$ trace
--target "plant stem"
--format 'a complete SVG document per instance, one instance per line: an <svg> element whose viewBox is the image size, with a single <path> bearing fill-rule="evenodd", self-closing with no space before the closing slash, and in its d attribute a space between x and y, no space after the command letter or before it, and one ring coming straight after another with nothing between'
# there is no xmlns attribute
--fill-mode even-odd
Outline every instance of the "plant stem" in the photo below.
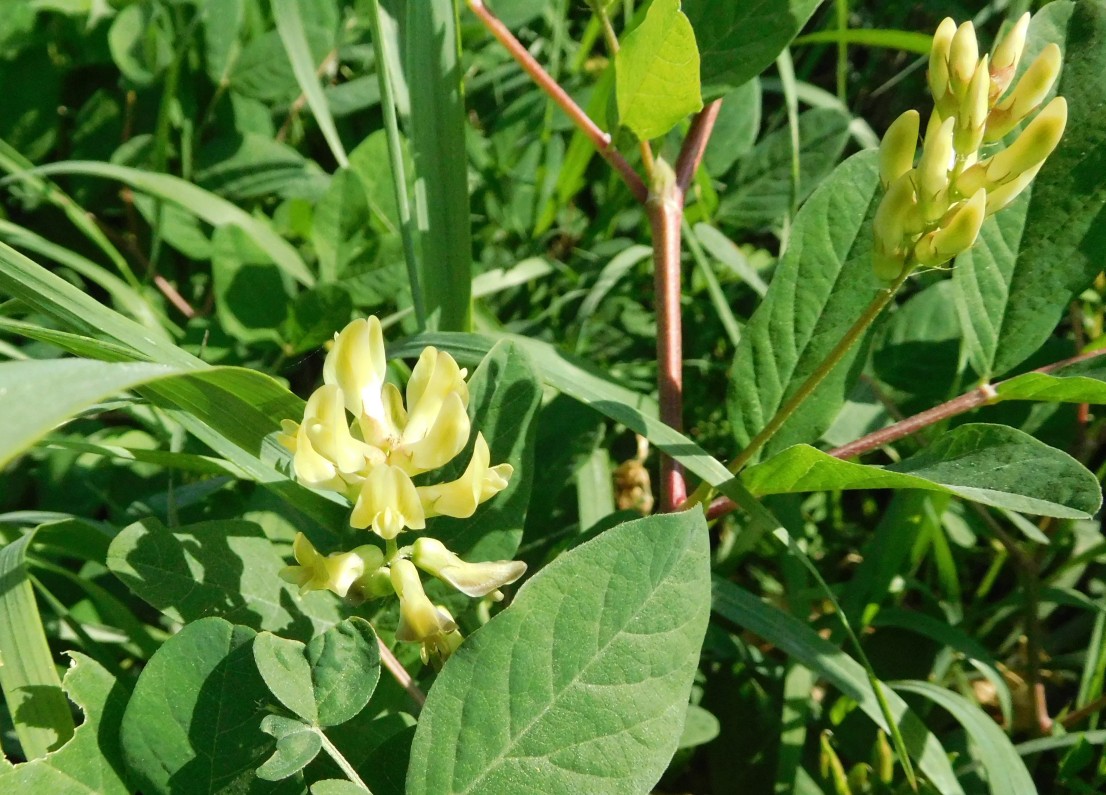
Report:
<svg viewBox="0 0 1106 795"><path fill-rule="evenodd" d="M915 433L939 422L993 402L1000 398L998 390L1005 381L993 385L985 384L951 400L862 437L855 441L829 451L829 455L842 459L850 458L866 453ZM1074 364L1106 355L1106 348L1089 352L1044 366L1032 372L1048 374ZM707 519L716 519L736 509L737 505L730 498L723 497L712 502L707 512Z"/></svg>
<svg viewBox="0 0 1106 795"><path fill-rule="evenodd" d="M837 365L846 354L868 329L881 312L891 301L898 290L912 272L912 268L905 268L899 277L889 285L881 289L859 318L854 323L818 367L777 411L762 429L728 465L728 470L736 475L780 429ZM709 484L703 482L681 507L685 509L709 500L712 488ZM712 504L708 510L708 517L717 512Z"/></svg>
<svg viewBox="0 0 1106 795"><path fill-rule="evenodd" d="M411 215L398 123L388 64L391 53L386 51L387 42L383 34L379 0L370 0L369 13L386 139L397 207L400 223L400 232L411 294L419 333L426 329L426 315L425 298L420 286Z"/></svg>
<svg viewBox="0 0 1106 795"><path fill-rule="evenodd" d="M316 729L317 733L321 740L323 748L338 766L350 781L358 787L371 795L371 791L359 776L356 771L340 751L330 740L321 729Z"/></svg>
<svg viewBox="0 0 1106 795"><path fill-rule="evenodd" d="M905 268L900 276L890 285L881 289L866 309L817 368L779 409L768 423L750 442L746 447L727 467L735 474L743 468L778 431L837 365L868 329L876 318L889 303L909 275L911 269Z"/></svg>
<svg viewBox="0 0 1106 795"><path fill-rule="evenodd" d="M644 204L648 198L649 192L641 177L612 144L610 135L602 130L571 98L559 84L549 75L510 31L484 4L482 0L468 0L468 6L498 41L502 44L540 88L560 107L573 122L592 142L601 156L615 169L638 201Z"/></svg>
<svg viewBox="0 0 1106 795"><path fill-rule="evenodd" d="M382 663L392 676L405 690L414 702L421 708L425 704L426 696L416 684L410 674L399 661L388 647L378 637L378 645Z"/></svg>
<svg viewBox="0 0 1106 795"><path fill-rule="evenodd" d="M683 195L687 192L701 161L719 113L722 100L718 99L708 104L695 117L684 140L675 168L677 184Z"/></svg>
<svg viewBox="0 0 1106 795"><path fill-rule="evenodd" d="M683 217L683 192L673 180L653 190L646 205L652 230L655 281L654 286L658 333L657 338L658 386L661 421L676 430L682 430L682 327L680 307L681 287L681 225ZM668 455L661 458L661 512L673 511L686 498L686 483L682 466Z"/></svg>

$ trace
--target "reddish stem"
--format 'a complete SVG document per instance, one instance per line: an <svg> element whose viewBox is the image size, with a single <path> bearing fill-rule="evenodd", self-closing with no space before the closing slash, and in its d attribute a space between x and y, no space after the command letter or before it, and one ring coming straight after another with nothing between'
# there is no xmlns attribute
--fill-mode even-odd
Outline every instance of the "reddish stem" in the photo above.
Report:
<svg viewBox="0 0 1106 795"><path fill-rule="evenodd" d="M869 434L843 446L828 451L829 455L840 459L853 458L908 436L936 423L982 406L994 400L998 396L997 389L1004 381L994 385L984 385L944 403ZM1079 355L1036 369L1036 373L1048 374L1073 364L1106 355L1106 347ZM706 514L708 519L716 519L737 509L737 504L727 497L721 497L710 503Z"/></svg>
<svg viewBox="0 0 1106 795"><path fill-rule="evenodd" d="M677 183L682 193L686 193L700 164L711 135L720 110L722 100L718 99L708 104L694 119L682 146L675 168Z"/></svg>
<svg viewBox="0 0 1106 795"><path fill-rule="evenodd" d="M540 88L566 113L573 122L592 142L601 156L617 171L638 201L644 203L648 197L648 189L639 175L611 143L611 136L602 130L571 98L563 89L541 66L503 23L484 5L483 0L468 0L469 7L498 41L502 44Z"/></svg>
<svg viewBox="0 0 1106 795"><path fill-rule="evenodd" d="M683 193L677 185L671 183L662 194L651 196L647 204L653 237L655 283L655 307L658 328L657 349L660 420L678 431L682 431L682 324L680 307L681 287L681 225L683 214ZM672 458L664 455L661 460L661 511L672 512L687 497L685 477L682 466Z"/></svg>

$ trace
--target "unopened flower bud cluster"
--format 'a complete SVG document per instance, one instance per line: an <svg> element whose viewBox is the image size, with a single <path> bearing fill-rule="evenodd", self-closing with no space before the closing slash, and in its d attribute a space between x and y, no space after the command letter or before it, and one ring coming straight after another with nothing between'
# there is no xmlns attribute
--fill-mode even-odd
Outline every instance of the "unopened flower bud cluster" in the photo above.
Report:
<svg viewBox="0 0 1106 795"><path fill-rule="evenodd" d="M891 282L918 265L938 267L974 245L985 218L1009 204L1032 181L1061 138L1067 121L1067 101L1057 96L1045 106L1008 147L992 152L993 146L1033 113L1052 89L1060 70L1061 54L1056 44L1047 45L1008 92L1023 51L1030 17L1025 13L989 55L980 56L973 23L957 24L947 17L935 32L927 76L934 103L917 166L914 161L921 120L916 110L905 111L889 128L880 146L880 176L885 192L874 221L874 267L878 277Z"/></svg>
<svg viewBox="0 0 1106 795"><path fill-rule="evenodd" d="M400 623L396 639L421 643L423 660L443 661L462 641L450 611L429 601L421 584L420 569L472 597L503 598L498 589L519 579L527 567L519 561L466 563L435 539L421 536L411 546L399 547L397 537L404 531L425 529L427 519L436 516L469 518L478 506L505 488L514 470L508 463L491 466L489 444L477 432L470 461L460 478L444 482L426 482L429 475L454 459L467 445L471 434L466 373L448 353L427 346L413 369L405 393L385 380L387 363L381 326L376 317L353 321L337 335L323 365L324 384L308 399L302 423L285 420L279 439L292 453L295 478L305 486L339 492L353 504L350 521L353 528L368 529L385 541L385 551L370 543L349 551L322 556L301 532L292 547L298 565L286 567L279 575L301 591L328 590L341 597L361 600L396 595L400 598Z"/></svg>

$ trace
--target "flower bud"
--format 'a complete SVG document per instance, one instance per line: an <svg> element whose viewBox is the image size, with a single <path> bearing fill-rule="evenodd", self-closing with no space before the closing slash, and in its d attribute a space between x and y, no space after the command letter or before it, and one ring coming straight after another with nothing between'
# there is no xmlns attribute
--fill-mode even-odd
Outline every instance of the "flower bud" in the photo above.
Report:
<svg viewBox="0 0 1106 795"><path fill-rule="evenodd" d="M880 162L879 167L882 186L886 190L889 185L912 168L918 140L920 117L916 110L908 110L899 116L889 127L880 144Z"/></svg>
<svg viewBox="0 0 1106 795"><path fill-rule="evenodd" d="M936 230L922 237L915 248L915 255L920 265L937 266L953 258L969 248L975 243L986 214L986 190L980 189L972 197L957 208L946 223Z"/></svg>
<svg viewBox="0 0 1106 795"><path fill-rule="evenodd" d="M336 333L334 345L324 360L323 373L324 383L339 386L344 397L346 408L357 418L363 411L374 417L379 413L380 392L386 374L386 360L382 328L379 321L374 315L366 319L358 319L349 323L340 333Z"/></svg>
<svg viewBox="0 0 1106 795"><path fill-rule="evenodd" d="M940 112L945 115L946 110L952 110L949 106L949 58L951 46L956 30L956 26L953 19L946 17L937 28L932 43L927 74L927 80L934 100Z"/></svg>
<svg viewBox="0 0 1106 795"><path fill-rule="evenodd" d="M905 239L911 228L917 226L918 211L911 172L907 172L899 177L888 189L877 209L873 222L874 243L873 252L873 267L878 278L885 281L892 281L898 277L905 266L908 252Z"/></svg>
<svg viewBox="0 0 1106 795"><path fill-rule="evenodd" d="M278 576L285 581L298 586L301 596L312 590L329 590L341 597L345 597L351 586L363 573L365 568L364 560L356 552L340 553L323 556L317 551L303 533L297 533L293 543L293 553L299 565L283 567Z"/></svg>
<svg viewBox="0 0 1106 795"><path fill-rule="evenodd" d="M440 540L422 536L414 543L411 561L418 567L470 597L480 597L498 593L499 588L517 581L525 572L527 567L524 562L507 560L475 563L467 563L445 547Z"/></svg>
<svg viewBox="0 0 1106 795"><path fill-rule="evenodd" d="M988 56L984 55L980 60L975 73L960 103L954 131L954 149L958 155L965 158L974 154L978 149L983 139L988 118L990 79L988 68Z"/></svg>
<svg viewBox="0 0 1106 795"><path fill-rule="evenodd" d="M996 46L991 58L990 71L992 83L991 94L992 101L1003 93L1012 81L1023 51L1030 21L1030 14L1026 11Z"/></svg>
<svg viewBox="0 0 1106 795"><path fill-rule="evenodd" d="M986 174L990 187L1002 185L1041 163L1052 153L1062 137L1067 119L1067 103L1063 97L1056 97L1036 116L1009 147L998 153L988 162Z"/></svg>
<svg viewBox="0 0 1106 795"><path fill-rule="evenodd" d="M917 178L916 185L918 202L924 221L933 222L940 218L948 210L948 195L949 173L954 154L953 139L955 117L948 117L935 129L931 123L924 142L922 154L917 167Z"/></svg>
<svg viewBox="0 0 1106 795"><path fill-rule="evenodd" d="M387 540L394 539L404 528L425 529L425 515L416 489L409 476L398 467L382 464L371 469L364 479L351 516L350 523L352 527L362 529L371 526L374 533Z"/></svg>
<svg viewBox="0 0 1106 795"><path fill-rule="evenodd" d="M409 560L397 559L392 563L390 574L393 586L400 599L400 620L396 635L397 640L408 642L418 642L422 644L421 656L425 664L431 659L440 664L460 645L461 638L457 625L445 607L433 605L425 593L417 569Z"/></svg>
<svg viewBox="0 0 1106 795"><path fill-rule="evenodd" d="M966 21L958 27L951 42L948 59L949 67L949 81L953 94L958 98L964 93L976 70L979 58L977 38L972 21Z"/></svg>
<svg viewBox="0 0 1106 795"><path fill-rule="evenodd" d="M1050 43L1042 51L1024 73L1013 90L992 110L988 119L985 141L989 143L1000 140L1020 122L1036 109L1052 88L1061 69L1062 53L1056 44Z"/></svg>
<svg viewBox="0 0 1106 795"><path fill-rule="evenodd" d="M987 192L986 211L987 215L992 215L1008 205L1033 181L1043 164L1043 162L1023 172L1014 179Z"/></svg>
<svg viewBox="0 0 1106 795"><path fill-rule="evenodd" d="M418 487L418 493L427 517L443 515L459 518L471 517L478 506L506 487L514 469L508 463L490 467L490 450L482 434L478 432L470 461L463 474L456 480L444 483Z"/></svg>

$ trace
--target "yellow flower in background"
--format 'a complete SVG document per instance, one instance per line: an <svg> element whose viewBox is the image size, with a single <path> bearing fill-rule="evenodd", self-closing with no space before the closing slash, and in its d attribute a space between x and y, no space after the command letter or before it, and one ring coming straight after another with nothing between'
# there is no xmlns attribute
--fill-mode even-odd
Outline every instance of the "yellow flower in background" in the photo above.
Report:
<svg viewBox="0 0 1106 795"><path fill-rule="evenodd" d="M918 129L918 114L910 109L890 126L880 146L880 175L885 194L875 216L873 264L877 277L892 282L919 265L939 267L975 244L984 219L1007 205L1028 186L1061 139L1068 118L1065 99L1055 97L1006 148L992 154L980 148L1002 140L1041 105L1054 86L1061 67L1061 51L1055 44L1046 45L1007 94L1024 49L1030 16L1025 13L995 47L993 54L980 56L973 24L944 19L934 35L927 76L934 103L917 166L912 168Z"/></svg>

